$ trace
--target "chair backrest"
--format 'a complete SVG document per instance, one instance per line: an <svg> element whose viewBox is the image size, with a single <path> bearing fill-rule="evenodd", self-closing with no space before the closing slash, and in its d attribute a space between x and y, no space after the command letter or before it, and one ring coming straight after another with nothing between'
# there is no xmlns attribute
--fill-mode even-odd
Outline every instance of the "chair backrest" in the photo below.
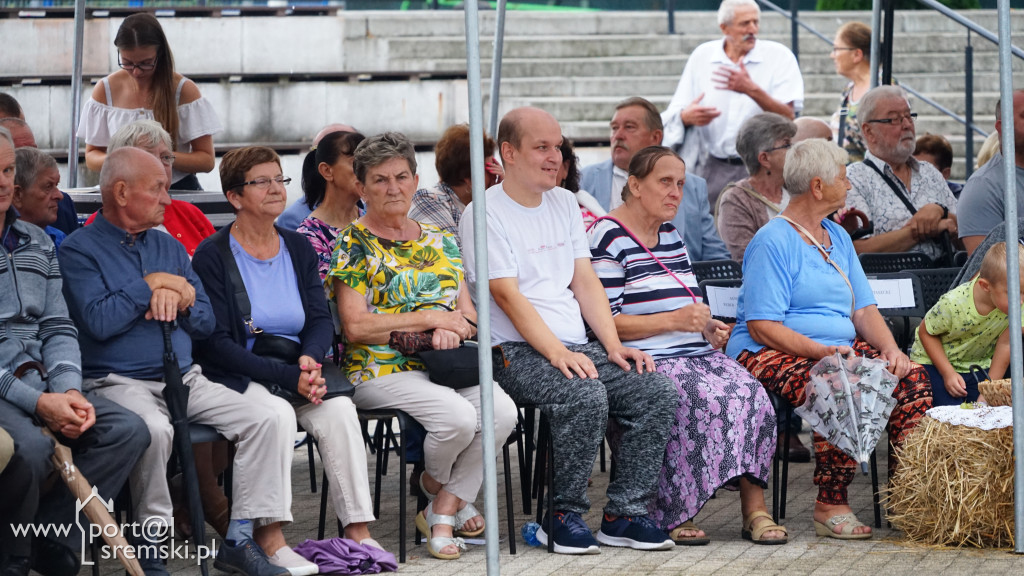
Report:
<svg viewBox="0 0 1024 576"><path fill-rule="evenodd" d="M931 268L935 265L930 258L921 252L904 252L902 253L864 253L859 256L862 267L867 275L898 272L910 269L924 269Z"/></svg>
<svg viewBox="0 0 1024 576"><path fill-rule="evenodd" d="M925 306L925 311L930 310L937 302L940 297L948 291L951 284L962 269L953 267L952 268L913 269L905 271L913 274L919 278Z"/></svg>
<svg viewBox="0 0 1024 576"><path fill-rule="evenodd" d="M170 194L173 199L189 202L199 208L217 230L229 224L236 218L231 205L222 192L198 191L177 191L171 190ZM90 216L102 207L102 199L97 188L96 192L80 191L68 192L75 204L76 211L80 222L84 222Z"/></svg>
<svg viewBox="0 0 1024 576"><path fill-rule="evenodd" d="M909 272L897 272L893 273L867 275L867 277L876 301L878 310L883 316L902 317L923 317L927 310L919 277Z"/></svg>
<svg viewBox="0 0 1024 576"><path fill-rule="evenodd" d="M714 318L727 323L732 323L736 321L736 310L740 289L742 285L742 279L717 279L699 281L699 288L703 296L704 301L710 308Z"/></svg>
<svg viewBox="0 0 1024 576"><path fill-rule="evenodd" d="M694 274L699 282L706 280L742 279L742 268L741 264L735 261L727 259L721 260L714 260L691 263Z"/></svg>

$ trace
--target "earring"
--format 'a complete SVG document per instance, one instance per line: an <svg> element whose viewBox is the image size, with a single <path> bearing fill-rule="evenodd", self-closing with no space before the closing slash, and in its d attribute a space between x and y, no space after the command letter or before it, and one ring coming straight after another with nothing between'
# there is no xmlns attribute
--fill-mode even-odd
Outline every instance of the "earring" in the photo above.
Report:
<svg viewBox="0 0 1024 576"><path fill-rule="evenodd" d="M771 176L771 172L770 170L766 170L766 174L767 176Z"/></svg>

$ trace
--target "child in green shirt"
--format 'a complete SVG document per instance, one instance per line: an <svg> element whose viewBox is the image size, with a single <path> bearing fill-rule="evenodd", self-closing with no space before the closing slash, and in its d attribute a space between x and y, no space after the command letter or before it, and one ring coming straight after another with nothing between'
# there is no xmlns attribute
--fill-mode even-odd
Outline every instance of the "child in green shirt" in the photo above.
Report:
<svg viewBox="0 0 1024 576"><path fill-rule="evenodd" d="M979 400L978 384L970 374L970 365L977 365L988 370L989 378L1001 379L1009 366L1008 309L1009 305L1006 265L1006 243L997 243L991 247L984 257L979 273L967 283L960 285L946 293L925 316L917 330L910 356L912 361L922 364L929 374L932 386L934 406L953 405ZM1024 271L1024 251L1015 243L1021 267Z"/></svg>

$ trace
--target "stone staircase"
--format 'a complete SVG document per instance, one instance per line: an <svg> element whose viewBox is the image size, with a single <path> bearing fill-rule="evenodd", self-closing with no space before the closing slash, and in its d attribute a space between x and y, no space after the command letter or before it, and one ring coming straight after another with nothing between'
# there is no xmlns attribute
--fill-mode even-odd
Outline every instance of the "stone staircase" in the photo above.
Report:
<svg viewBox="0 0 1024 576"><path fill-rule="evenodd" d="M468 120L465 72L464 18L461 12L338 12L337 16L242 18L176 18L163 21L180 71L195 78L221 115L227 130L216 139L219 146L255 142L303 142L329 121L346 121L369 133L390 129L402 129L419 142L433 142L448 125ZM616 101L639 94L663 107L668 103L690 52L700 43L720 37L713 12L679 12L676 18L677 34L669 36L663 12L542 13L514 11L507 16L500 112L522 105L540 106L560 119L566 135L593 146L603 142ZM0 33L10 48L0 64L0 80L19 83L8 89L22 101L42 147L59 149L67 145L71 97L65 75L70 72L70 21L0 20ZM935 12L897 12L894 77L956 112L964 113L964 59L967 31ZM805 115L827 119L837 107L845 79L835 74L827 44L804 30L799 37L800 63L805 79ZM990 131L998 89L997 47L973 34L975 122ZM87 29L86 74L93 81L115 68L116 55L110 42L119 20L89 20ZM917 102L918 132L942 133L953 142L957 160L953 175L963 177L964 127L925 104ZM802 19L830 39L839 25L850 20L870 21L868 12L802 12ZM494 15L485 11L481 15L484 105L487 113ZM776 14L763 13L760 37L790 45L789 21ZM997 29L994 11L967 11L964 15L991 30ZM1024 18L1011 18L1014 34L1024 33ZM606 156L607 150L591 149L581 155L598 158ZM19 82L35 75L44 77L43 82ZM1015 59L1014 71L1024 70L1024 62Z"/></svg>

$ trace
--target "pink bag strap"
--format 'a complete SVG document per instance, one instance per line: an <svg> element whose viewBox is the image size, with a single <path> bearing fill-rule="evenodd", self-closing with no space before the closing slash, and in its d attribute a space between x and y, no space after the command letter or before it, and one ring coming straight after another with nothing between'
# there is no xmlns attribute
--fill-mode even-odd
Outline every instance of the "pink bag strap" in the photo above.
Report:
<svg viewBox="0 0 1024 576"><path fill-rule="evenodd" d="M597 218L587 229L588 231L602 220L609 220L615 223L640 247L666 272L678 283L685 289L692 299L694 303L698 303L698 299L689 287L674 273L635 236L630 229L617 219L609 215Z"/></svg>

